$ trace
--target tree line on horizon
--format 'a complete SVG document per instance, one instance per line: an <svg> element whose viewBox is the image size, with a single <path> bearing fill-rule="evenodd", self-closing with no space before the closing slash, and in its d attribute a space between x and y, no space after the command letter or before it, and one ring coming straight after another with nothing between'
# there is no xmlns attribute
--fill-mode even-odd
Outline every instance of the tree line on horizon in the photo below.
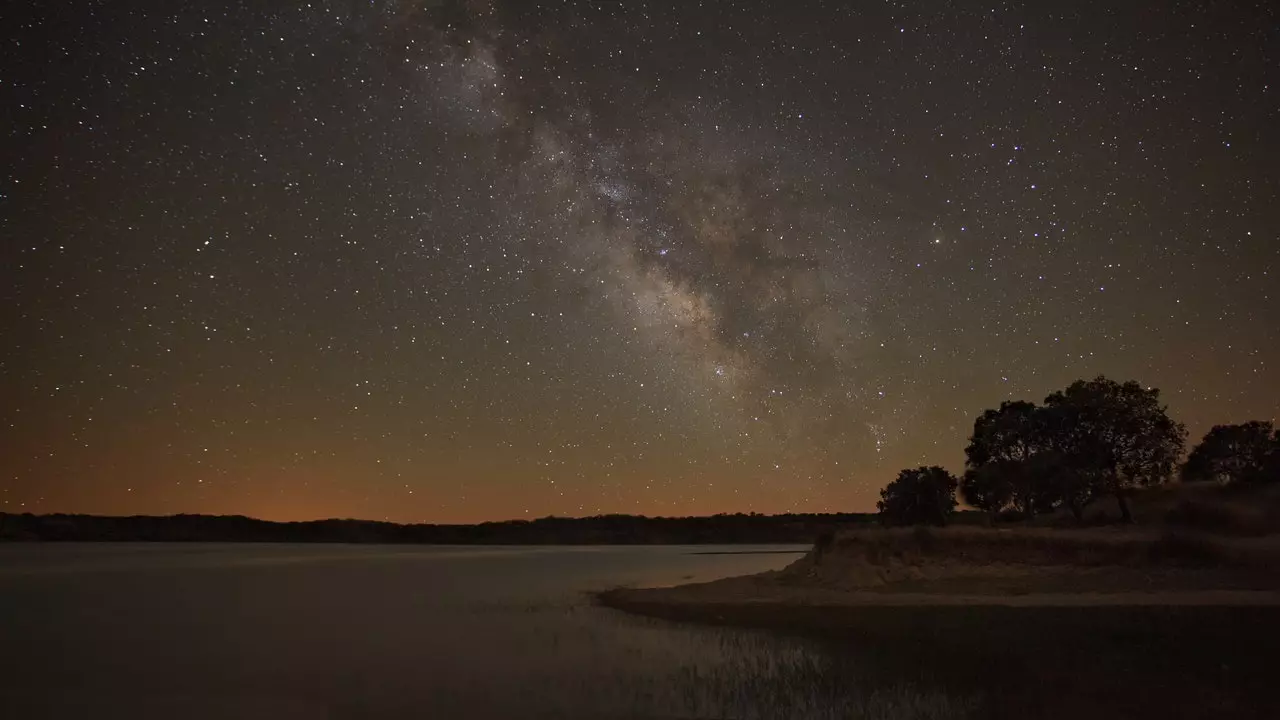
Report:
<svg viewBox="0 0 1280 720"><path fill-rule="evenodd" d="M998 408L985 410L976 420L966 449L965 472L958 478L939 465L904 470L882 490L877 509L884 524L946 524L957 505L957 494L968 505L995 518L1011 516L1024 519L1066 508L1081 523L1085 506L1105 498L1115 499L1123 522L1133 522L1128 499L1135 489L1171 482L1177 473L1185 481L1214 481L1222 485L1280 482L1280 434L1269 420L1214 426L1180 465L1187 433L1183 424L1170 418L1156 388L1147 388L1134 381L1120 383L1100 375L1092 380L1079 380L1045 398L1042 405L1027 401L1004 401Z"/></svg>
<svg viewBox="0 0 1280 720"><path fill-rule="evenodd" d="M240 516L180 515L119 517L58 514L45 515L0 513L0 541L101 541L349 543L523 545L556 544L686 544L755 543L807 543L820 534L834 528L876 522L874 513L790 513L773 515L735 513L701 517L652 517L616 514L577 518L554 517L466 524L403 524L381 521L338 519L292 522L276 522Z"/></svg>

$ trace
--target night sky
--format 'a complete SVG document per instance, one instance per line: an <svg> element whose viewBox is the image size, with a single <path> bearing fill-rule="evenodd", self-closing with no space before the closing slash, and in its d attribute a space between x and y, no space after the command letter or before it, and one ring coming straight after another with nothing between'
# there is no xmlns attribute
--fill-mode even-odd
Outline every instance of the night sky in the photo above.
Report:
<svg viewBox="0 0 1280 720"><path fill-rule="evenodd" d="M723 512L867 511L899 468L938 463L959 471L974 416L1008 398L1033 399L1097 373L1156 386L1196 440L1212 424L1280 416L1280 9L1268 2L846 3L329 1L325 2L12 1L0 11L0 399L0 512L235 513L274 519L337 517L443 522L620 512L671 516Z"/></svg>

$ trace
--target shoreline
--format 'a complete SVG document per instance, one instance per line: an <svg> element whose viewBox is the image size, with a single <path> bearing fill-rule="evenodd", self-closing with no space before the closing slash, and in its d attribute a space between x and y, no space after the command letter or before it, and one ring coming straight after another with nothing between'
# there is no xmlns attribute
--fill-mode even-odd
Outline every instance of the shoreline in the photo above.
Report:
<svg viewBox="0 0 1280 720"><path fill-rule="evenodd" d="M1080 602L1044 602L1039 598L914 598L901 602L902 596L885 596L892 601L861 597L849 603L791 603L767 601L726 601L684 602L648 597L631 588L595 592L591 597L596 605L636 616L671 622L777 631L830 638L845 636L899 640L915 638L950 639L961 645L983 635L986 641L1018 635L1013 629L1032 623L1038 630L1095 631L1103 627L1122 627L1131 632L1163 632L1168 628L1199 627L1202 631L1221 623L1234 625L1248 618L1258 631L1265 622L1268 634L1280 627L1280 595L1265 592L1204 594L1172 600L1164 594L1154 594L1140 600L1116 601L1095 595Z"/></svg>
<svg viewBox="0 0 1280 720"><path fill-rule="evenodd" d="M768 550L742 550L720 551L699 551L686 553L692 555L756 555L779 554L802 555L807 554L808 550L802 549L789 549L785 550L773 549Z"/></svg>
<svg viewBox="0 0 1280 720"><path fill-rule="evenodd" d="M743 576L704 583L649 588L615 588L591 593L593 604L634 615L675 622L822 633L855 631L859 634L930 634L930 628L945 629L954 618L990 617L994 623L1008 616L1036 616L1043 622L1058 614L1066 621L1106 615L1129 616L1147 614L1153 619L1175 616L1184 621L1194 615L1215 615L1234 612L1280 618L1280 591L1216 589L1146 592L1101 592L1001 594L965 594L877 591L824 591L812 588L784 588L758 582L762 576Z"/></svg>
<svg viewBox="0 0 1280 720"><path fill-rule="evenodd" d="M830 544L814 548L780 570L670 587L623 587L594 593L595 604L639 615L678 621L784 628L799 624L810 630L851 628L896 615L969 613L995 616L1016 612L1077 614L1146 613L1156 616L1174 611L1183 615L1241 609L1280 617L1280 578L1271 560L1277 557L1274 547L1253 542L1164 537L1132 532L1008 531L952 529L937 531L875 530L842 534Z"/></svg>
<svg viewBox="0 0 1280 720"><path fill-rule="evenodd" d="M618 588L597 592L593 596L599 604L617 609L647 608L656 613L662 608L684 608L691 612L696 608L720 609L744 607L784 610L794 608L823 609L830 611L849 609L920 607L1033 607L1037 608L1072 607L1280 607L1280 592L1269 590L1201 590L1115 593L1092 591L1073 593L1032 593L1016 595L976 594L949 594L918 592L867 592L812 596L773 597L761 595L736 598L709 596L703 598L673 595L673 592L686 592L693 585L683 585L670 588Z"/></svg>

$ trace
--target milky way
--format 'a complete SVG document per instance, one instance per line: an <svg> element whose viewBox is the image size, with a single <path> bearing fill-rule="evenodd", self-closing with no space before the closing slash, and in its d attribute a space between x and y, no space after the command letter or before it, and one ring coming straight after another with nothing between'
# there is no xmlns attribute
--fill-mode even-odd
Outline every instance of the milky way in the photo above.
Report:
<svg viewBox="0 0 1280 720"><path fill-rule="evenodd" d="M1280 19L1266 3L1197 8L856 3L766 6L618 3L295 2L154 8L124 1L103 6L4 9L2 183L5 289L0 511L219 512L286 518L337 516L446 521L624 512L651 514L866 510L899 468L939 462L957 470L974 416L1008 398L1038 399L1078 378L1104 374L1158 386L1194 436L1214 423L1275 418L1280 338L1277 65Z"/></svg>

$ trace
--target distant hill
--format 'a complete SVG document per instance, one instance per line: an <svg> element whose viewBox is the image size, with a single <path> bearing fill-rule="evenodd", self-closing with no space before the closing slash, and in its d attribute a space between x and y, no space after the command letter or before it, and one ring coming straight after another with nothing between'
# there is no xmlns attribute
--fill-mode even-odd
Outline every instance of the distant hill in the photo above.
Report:
<svg viewBox="0 0 1280 720"><path fill-rule="evenodd" d="M517 520L466 525L406 524L346 519L299 522L273 522L241 516L180 515L119 517L58 514L0 514L0 541L152 541L175 542L315 542L410 544L662 544L811 543L819 533L844 527L873 524L878 516L864 513L759 515L755 514L726 514L704 517L651 517L627 515L607 515L579 518L548 517L529 521Z"/></svg>

